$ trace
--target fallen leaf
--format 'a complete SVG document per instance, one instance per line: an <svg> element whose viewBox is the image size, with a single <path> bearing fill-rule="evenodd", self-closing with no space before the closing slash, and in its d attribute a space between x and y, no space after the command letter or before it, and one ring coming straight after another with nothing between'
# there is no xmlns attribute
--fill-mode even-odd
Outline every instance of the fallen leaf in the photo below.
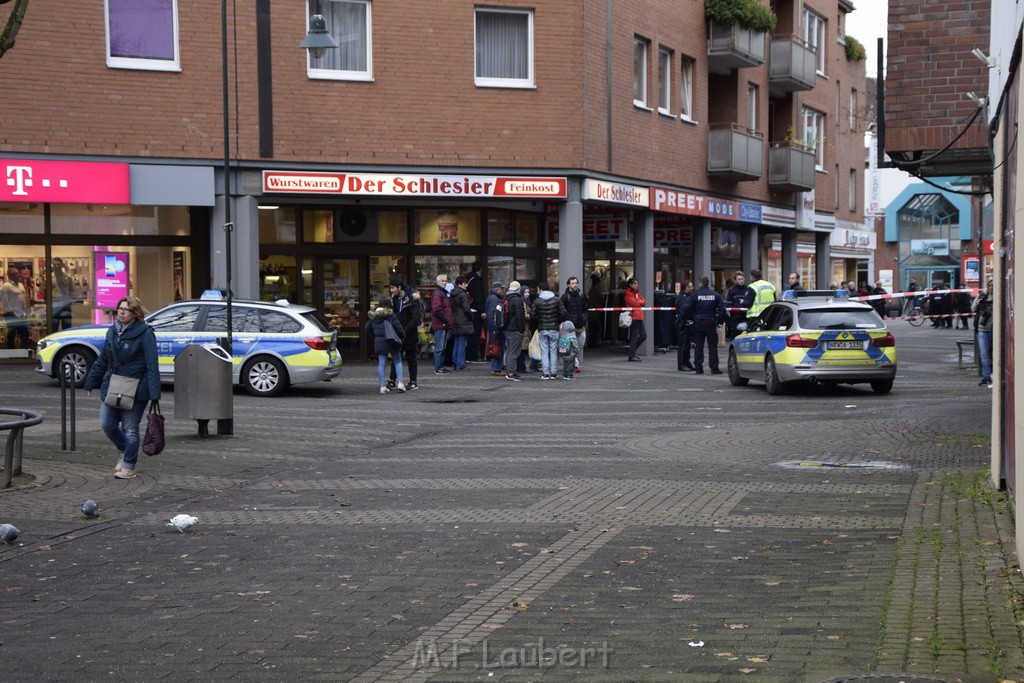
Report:
<svg viewBox="0 0 1024 683"><path fill-rule="evenodd" d="M748 657L747 660L754 663L765 663L769 661L766 657L760 657L754 656L756 657Z"/></svg>
<svg viewBox="0 0 1024 683"><path fill-rule="evenodd" d="M840 640L840 636L838 635L828 635L826 638L831 641L836 641Z"/></svg>
<svg viewBox="0 0 1024 683"><path fill-rule="evenodd" d="M678 602L687 602L692 600L694 596L690 594L672 594L672 600Z"/></svg>
<svg viewBox="0 0 1024 683"><path fill-rule="evenodd" d="M764 583L764 585L769 586L776 586L780 585L780 581L768 581Z"/></svg>
<svg viewBox="0 0 1024 683"><path fill-rule="evenodd" d="M727 624L727 627L734 630L748 628L748 625L744 624L735 623L733 624Z"/></svg>
<svg viewBox="0 0 1024 683"><path fill-rule="evenodd" d="M756 671L756 669L750 668L741 668L738 670L742 673L747 674L752 673Z"/></svg>
<svg viewBox="0 0 1024 683"><path fill-rule="evenodd" d="M617 560L613 563L617 566L624 565L630 565L635 564L635 560Z"/></svg>

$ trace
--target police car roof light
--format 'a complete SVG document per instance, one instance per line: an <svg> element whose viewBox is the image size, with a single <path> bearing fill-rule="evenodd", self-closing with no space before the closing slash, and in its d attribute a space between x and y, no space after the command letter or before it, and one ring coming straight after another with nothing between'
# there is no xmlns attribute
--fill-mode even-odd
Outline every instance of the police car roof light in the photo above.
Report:
<svg viewBox="0 0 1024 683"><path fill-rule="evenodd" d="M202 300L226 300L226 291L221 289L206 289L199 298Z"/></svg>

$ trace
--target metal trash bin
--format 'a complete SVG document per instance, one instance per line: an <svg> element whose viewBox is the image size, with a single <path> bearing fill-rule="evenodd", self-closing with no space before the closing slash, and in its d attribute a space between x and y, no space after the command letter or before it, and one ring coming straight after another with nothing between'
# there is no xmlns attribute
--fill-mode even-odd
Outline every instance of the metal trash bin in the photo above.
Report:
<svg viewBox="0 0 1024 683"><path fill-rule="evenodd" d="M208 420L218 420L217 433L229 435L233 433L233 407L232 364L230 355L221 346L211 343L201 344L188 344L174 359L175 397L174 418L198 420L199 426L199 435L205 437L209 435Z"/></svg>

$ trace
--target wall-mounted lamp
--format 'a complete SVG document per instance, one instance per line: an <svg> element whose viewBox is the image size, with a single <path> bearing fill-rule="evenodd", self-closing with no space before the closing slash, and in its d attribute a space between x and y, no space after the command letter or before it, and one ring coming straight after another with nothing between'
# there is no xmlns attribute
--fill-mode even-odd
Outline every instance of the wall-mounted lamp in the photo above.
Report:
<svg viewBox="0 0 1024 683"><path fill-rule="evenodd" d="M983 107L987 106L988 101L987 97L979 97L973 92L966 93L966 97L972 101L979 107Z"/></svg>
<svg viewBox="0 0 1024 683"><path fill-rule="evenodd" d="M300 44L300 48L309 50L309 54L314 58L318 58L323 56L327 49L335 49L339 47L338 43L331 36L326 27L326 23L325 19L319 12L319 2L316 3L316 13L310 16L309 21L309 28L306 37Z"/></svg>
<svg viewBox="0 0 1024 683"><path fill-rule="evenodd" d="M982 62L988 68L993 68L997 66L995 58L984 55L986 54L979 48L974 48L971 53Z"/></svg>

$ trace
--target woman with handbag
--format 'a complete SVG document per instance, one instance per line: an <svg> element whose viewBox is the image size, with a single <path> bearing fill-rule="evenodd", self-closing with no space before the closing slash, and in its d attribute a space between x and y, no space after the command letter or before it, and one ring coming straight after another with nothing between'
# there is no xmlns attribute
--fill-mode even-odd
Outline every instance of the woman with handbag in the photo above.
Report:
<svg viewBox="0 0 1024 683"><path fill-rule="evenodd" d="M631 323L629 327L629 352L628 361L637 362L641 361L638 355L638 348L648 339L644 323L644 314L643 309L646 305L646 298L640 293L638 279L632 276L627 282L627 287L624 295L625 307L631 308Z"/></svg>
<svg viewBox="0 0 1024 683"><path fill-rule="evenodd" d="M386 371L388 356L391 355L397 381L396 390L405 393L406 387L402 380L403 367L401 354L405 332L401 323L391 307L378 307L369 313L367 322L365 326L367 333L373 335L374 346L378 359L378 375L381 394L389 393Z"/></svg>
<svg viewBox="0 0 1024 683"><path fill-rule="evenodd" d="M158 403L161 391L156 339L154 331L143 319L144 313L141 302L136 296L125 296L118 301L115 322L107 331L103 350L92 367L84 385L87 396L99 385L101 394L100 427L122 455L114 473L115 478L128 479L136 476L136 466L140 443L140 422L148 402Z"/></svg>

